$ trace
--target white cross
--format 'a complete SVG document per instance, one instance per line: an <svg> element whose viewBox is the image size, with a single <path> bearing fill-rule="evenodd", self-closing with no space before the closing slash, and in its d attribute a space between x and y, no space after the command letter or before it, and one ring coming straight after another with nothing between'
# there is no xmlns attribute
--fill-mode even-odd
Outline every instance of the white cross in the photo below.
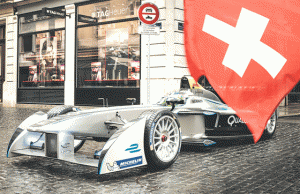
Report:
<svg viewBox="0 0 300 194"><path fill-rule="evenodd" d="M287 60L275 50L260 41L263 34L269 21L269 19L254 12L248 10L244 8L242 8L240 15L238 19L236 27L233 27L224 22L214 18L206 14L203 27L203 31L229 44L228 49L223 60L222 64L228 67L237 73L242 78L252 58L254 60L266 69L273 78L274 79L283 67Z"/></svg>

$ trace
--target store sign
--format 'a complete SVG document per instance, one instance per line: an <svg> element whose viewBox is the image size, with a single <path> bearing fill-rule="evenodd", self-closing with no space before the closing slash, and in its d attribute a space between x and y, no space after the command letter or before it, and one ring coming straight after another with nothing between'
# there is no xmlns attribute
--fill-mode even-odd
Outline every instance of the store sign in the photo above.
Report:
<svg viewBox="0 0 300 194"><path fill-rule="evenodd" d="M51 8L42 8L42 13L47 16L57 17L64 18L65 18L66 14L66 12L64 11L59 10Z"/></svg>
<svg viewBox="0 0 300 194"><path fill-rule="evenodd" d="M84 15L82 15L78 14L78 22L88 23L92 24L97 23L98 19L97 21L97 18L92 17Z"/></svg>
<svg viewBox="0 0 300 194"><path fill-rule="evenodd" d="M118 16L125 15L129 15L130 11L129 7L122 7L124 8L116 9L108 9L104 11L99 11L92 15L96 15L94 16L98 18L109 17Z"/></svg>

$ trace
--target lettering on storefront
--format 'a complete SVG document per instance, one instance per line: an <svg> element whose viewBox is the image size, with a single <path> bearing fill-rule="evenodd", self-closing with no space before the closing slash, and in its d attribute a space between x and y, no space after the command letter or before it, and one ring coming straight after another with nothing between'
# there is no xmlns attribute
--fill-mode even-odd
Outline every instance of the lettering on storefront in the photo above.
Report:
<svg viewBox="0 0 300 194"><path fill-rule="evenodd" d="M125 7L127 8L113 9L108 9L105 11L99 11L95 13L95 17L100 18L105 17L109 17L121 15L126 15L130 13L130 11L129 7Z"/></svg>
<svg viewBox="0 0 300 194"><path fill-rule="evenodd" d="M64 18L66 16L66 12L65 11L57 10L50 8L42 8L42 13L47 16L57 17Z"/></svg>

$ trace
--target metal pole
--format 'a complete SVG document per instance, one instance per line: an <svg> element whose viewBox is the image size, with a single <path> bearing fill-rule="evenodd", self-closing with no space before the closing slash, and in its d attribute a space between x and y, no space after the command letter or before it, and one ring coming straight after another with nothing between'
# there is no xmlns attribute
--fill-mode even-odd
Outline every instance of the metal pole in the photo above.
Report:
<svg viewBox="0 0 300 194"><path fill-rule="evenodd" d="M150 33L148 36L148 52L147 67L147 104L150 104Z"/></svg>

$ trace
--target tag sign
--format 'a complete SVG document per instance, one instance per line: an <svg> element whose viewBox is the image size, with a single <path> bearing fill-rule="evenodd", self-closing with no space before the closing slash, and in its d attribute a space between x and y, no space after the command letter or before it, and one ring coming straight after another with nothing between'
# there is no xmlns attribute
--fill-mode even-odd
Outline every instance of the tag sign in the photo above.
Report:
<svg viewBox="0 0 300 194"><path fill-rule="evenodd" d="M61 18L65 18L66 14L66 12L64 11L59 10L51 8L42 8L42 13L47 16L57 17Z"/></svg>
<svg viewBox="0 0 300 194"><path fill-rule="evenodd" d="M78 14L78 22L88 23L92 24L97 23L98 19L97 21L97 18L92 17L84 15Z"/></svg>

